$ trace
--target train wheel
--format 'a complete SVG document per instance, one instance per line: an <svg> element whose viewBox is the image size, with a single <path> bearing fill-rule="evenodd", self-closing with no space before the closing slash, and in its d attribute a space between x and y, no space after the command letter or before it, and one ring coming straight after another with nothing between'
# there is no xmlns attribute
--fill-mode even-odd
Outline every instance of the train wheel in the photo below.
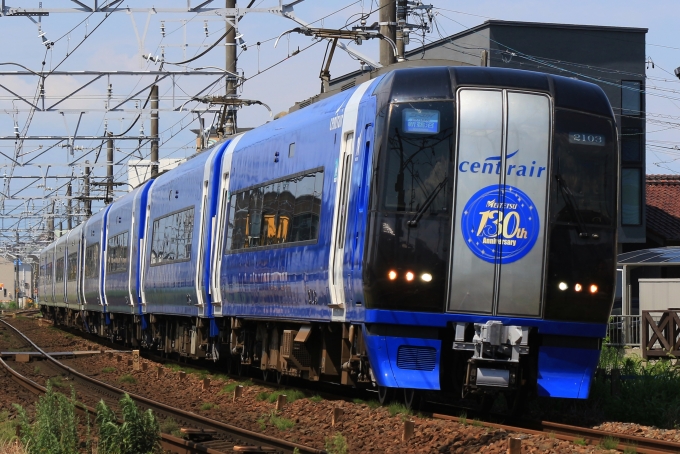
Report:
<svg viewBox="0 0 680 454"><path fill-rule="evenodd" d="M393 390L390 388L378 385L378 398L379 402L381 405L385 405L389 403L391 399L392 393L393 395Z"/></svg>
<svg viewBox="0 0 680 454"><path fill-rule="evenodd" d="M417 390L409 388L404 388L404 403L408 410L419 410L420 408L422 397L421 393Z"/></svg>

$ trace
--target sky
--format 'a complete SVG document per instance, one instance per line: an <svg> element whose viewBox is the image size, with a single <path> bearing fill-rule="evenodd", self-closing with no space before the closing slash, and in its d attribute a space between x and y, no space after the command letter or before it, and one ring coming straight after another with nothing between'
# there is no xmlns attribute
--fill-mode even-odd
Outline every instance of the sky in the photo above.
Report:
<svg viewBox="0 0 680 454"><path fill-rule="evenodd" d="M221 43L200 58L184 66L169 64L193 57L217 41L225 29L225 21L217 14L169 13L126 13L125 7L186 8L187 0L126 1L115 14L55 13L41 19L39 27L25 17L0 17L0 65L0 71L20 70L16 62L34 71L47 70L159 70L160 66L144 59L141 54L164 55L163 70L176 71L212 66L224 68L226 54ZM677 18L680 8L677 1L579 0L564 1L542 0L479 0L472 2L433 0L433 30L423 36L427 43L483 23L490 18L503 20L635 27L648 28L646 57L655 63L647 68L647 173L680 173L680 82L672 73L680 64ZM259 100L268 105L274 115L319 92L319 74L327 46L301 34L286 35L274 46L277 36L298 25L291 20L272 13L250 12L237 24L248 49L239 51L238 69L247 78L241 89L242 98ZM0 136L13 136L15 124L26 135L72 135L81 114L78 134L100 136L108 131L119 135L133 124L149 92L144 90L123 106L124 112L104 112L106 103L119 101L143 89L154 80L149 76L112 76L99 79L57 107L63 112L33 112L30 107L0 87ZM25 217L21 224L7 216L44 210L48 203L41 197L65 194L64 179L33 180L31 176L82 175L84 162L88 160L98 178L105 176L105 153L99 150L102 141L76 141L73 149L59 145L48 151L49 142L26 141L17 158L15 142L9 139L0 141L0 174L18 176L2 187L3 194L37 198L33 200L7 200L1 208L0 231L17 227L22 231L42 227L42 219ZM195 136L190 130L199 126L194 111L207 108L189 99L216 80L216 76L192 75L159 81L160 103L161 158L183 158L194 153ZM318 27L340 28L377 8L375 0L306 0L294 6L295 16ZM116 181L126 181L126 157L148 158L150 147L135 140L117 140L114 160ZM46 105L50 105L90 80L90 76L52 76L45 80ZM37 76L0 76L0 84L31 101L39 91ZM238 114L240 127L255 127L271 120L269 110L258 105L242 108ZM359 69L361 63L337 49L330 70L333 77ZM143 112L127 134L136 136L150 133L149 112ZM377 39L350 46L375 60L379 60ZM51 8L72 8L78 5L67 0L51 0L42 3ZM38 1L6 0L7 7L38 7ZM278 7L277 0L256 0L254 8ZM39 29L53 45L49 50L40 42ZM225 91L219 83L208 90L217 95ZM378 21L376 12L367 19L368 24ZM212 123L214 115L205 113L206 124ZM82 189L82 179L77 181L74 194ZM218 0L206 7L221 7L224 3ZM65 202L57 201L57 210L63 210ZM409 49L421 44L412 38ZM248 2L240 0L238 6L244 8ZM202 3L198 0L191 0L192 7ZM111 101L106 89L111 83ZM16 166L7 156L16 158Z"/></svg>

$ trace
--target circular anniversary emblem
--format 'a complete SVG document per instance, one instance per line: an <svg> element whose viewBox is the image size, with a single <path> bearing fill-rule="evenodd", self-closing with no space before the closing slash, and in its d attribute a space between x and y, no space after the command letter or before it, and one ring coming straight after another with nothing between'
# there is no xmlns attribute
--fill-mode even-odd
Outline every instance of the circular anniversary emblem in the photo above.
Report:
<svg viewBox="0 0 680 454"><path fill-rule="evenodd" d="M505 185L504 189L498 185L490 185L475 193L465 205L461 219L461 231L467 245L474 254L481 259L491 263L498 261L503 264L512 263L524 257L533 247L537 239L540 228L540 222L535 205L527 195L516 187Z"/></svg>

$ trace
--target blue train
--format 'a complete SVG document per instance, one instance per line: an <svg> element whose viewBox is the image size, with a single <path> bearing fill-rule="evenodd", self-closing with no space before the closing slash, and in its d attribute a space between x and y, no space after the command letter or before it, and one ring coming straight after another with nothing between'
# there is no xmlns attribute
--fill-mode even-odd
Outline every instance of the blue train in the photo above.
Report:
<svg viewBox="0 0 680 454"><path fill-rule="evenodd" d="M398 390L410 405L419 391L516 395L523 390L550 397L587 398L614 296L619 158L616 121L604 92L591 83L533 72L475 67L421 67L393 71L218 144L128 193L44 249L40 255L40 305L49 318L99 335L168 354L225 361L241 370L251 366L279 379L290 376L360 387L377 387L381 400Z"/></svg>

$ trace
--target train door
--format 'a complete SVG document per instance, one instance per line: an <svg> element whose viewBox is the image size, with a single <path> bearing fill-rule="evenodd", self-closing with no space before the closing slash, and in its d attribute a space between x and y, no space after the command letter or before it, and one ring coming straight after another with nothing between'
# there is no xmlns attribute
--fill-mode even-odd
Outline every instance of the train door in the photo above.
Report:
<svg viewBox="0 0 680 454"><path fill-rule="evenodd" d="M551 107L550 98L542 94L516 92L502 90L461 89L458 93L458 130L456 182L454 210L454 225L448 310L502 315L540 316L542 307L543 274L545 258L545 226L550 143Z"/></svg>

